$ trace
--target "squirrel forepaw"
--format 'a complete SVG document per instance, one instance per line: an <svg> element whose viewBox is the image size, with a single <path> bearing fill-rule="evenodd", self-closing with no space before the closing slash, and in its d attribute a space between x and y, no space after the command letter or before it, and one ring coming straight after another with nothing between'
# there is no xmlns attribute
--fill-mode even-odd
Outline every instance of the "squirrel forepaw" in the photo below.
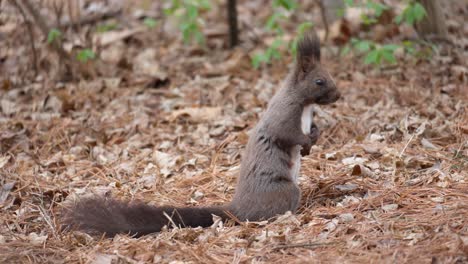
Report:
<svg viewBox="0 0 468 264"><path fill-rule="evenodd" d="M309 144L303 144L302 147L301 152L301 156L306 156L310 154L311 147L316 144L320 135L320 131L317 126L313 123L312 123L310 131L311 132L307 135L310 140L308 143Z"/></svg>
<svg viewBox="0 0 468 264"><path fill-rule="evenodd" d="M320 131L318 127L313 123L312 124L310 130L310 134L308 135L311 140L313 146L314 145L315 145L318 140L318 139L320 135Z"/></svg>

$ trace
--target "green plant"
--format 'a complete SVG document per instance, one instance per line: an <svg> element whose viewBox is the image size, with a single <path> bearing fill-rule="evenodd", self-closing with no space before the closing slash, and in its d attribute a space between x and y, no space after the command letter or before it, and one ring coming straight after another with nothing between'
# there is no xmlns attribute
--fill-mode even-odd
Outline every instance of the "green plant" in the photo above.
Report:
<svg viewBox="0 0 468 264"><path fill-rule="evenodd" d="M105 24L101 24L96 27L96 32L101 33L102 33L114 30L116 29L118 25L115 23L103 23Z"/></svg>
<svg viewBox="0 0 468 264"><path fill-rule="evenodd" d="M60 40L62 36L62 35L61 31L55 28L54 28L50 30L47 37L47 43L50 44L54 43L55 42Z"/></svg>
<svg viewBox="0 0 468 264"><path fill-rule="evenodd" d="M344 0L345 6L350 7L359 7L365 10L366 12L361 13L361 18L363 22L365 25L369 25L373 24L377 22L377 18L379 18L385 10L389 9L390 7L382 3L370 0L364 1L361 3L356 3L352 0Z"/></svg>
<svg viewBox="0 0 468 264"><path fill-rule="evenodd" d="M91 49L85 48L87 49L83 49L78 52L76 57L79 62L85 63L89 61L90 60L95 59L96 55Z"/></svg>
<svg viewBox="0 0 468 264"><path fill-rule="evenodd" d="M392 44L389 44L385 45L375 45L372 50L368 53L364 59L364 63L367 64L371 64L380 65L384 62L391 63L389 64L394 64L396 63L396 59L394 55L394 53L399 47L398 45Z"/></svg>
<svg viewBox="0 0 468 264"><path fill-rule="evenodd" d="M342 55L346 55L348 53L353 49L360 54L364 54L364 63L367 64L382 65L380 64L387 63L394 64L397 62L394 54L397 49L401 47L400 45L392 44L380 45L374 42L367 40L361 40L352 38L351 41L351 45L346 46L342 51Z"/></svg>
<svg viewBox="0 0 468 264"><path fill-rule="evenodd" d="M202 45L206 42L204 36L202 32L202 28L204 24L204 20L200 17L200 13L207 10L211 10L211 2L208 0L172 0L167 8L164 9L165 14L169 16L170 15L176 16L180 20L179 29L181 30L184 42L189 44L192 40L196 40L198 44Z"/></svg>
<svg viewBox="0 0 468 264"><path fill-rule="evenodd" d="M353 50L360 54L364 55L364 63L367 64L380 65L384 63L388 63L393 64L397 62L395 55L395 51L401 48L407 53L419 58L428 58L431 52L428 52L427 44L423 43L419 45L415 45L415 43L410 41L404 41L400 44L387 44L383 45L375 43L371 41L353 38L342 50L342 55L346 55ZM364 14L361 17L363 23L368 25L377 22L377 18L381 16L384 11L390 7L372 0L367 0L358 4L351 0L344 0L346 6L357 6L371 11L372 17ZM424 18L426 12L421 4L414 1L409 1L402 13L395 18L395 23L401 23L403 22L412 25Z"/></svg>
<svg viewBox="0 0 468 264"><path fill-rule="evenodd" d="M274 0L272 4L272 8L273 10L272 15L269 16L266 22L265 27L268 31L276 33L276 38L268 48L263 52L259 52L253 55L251 62L254 68L257 68L263 63L269 64L273 59L277 59L281 58L280 48L283 46L289 47L289 43L285 43L282 37L284 33L284 31L281 25L281 21L287 17L285 13L294 11L298 5L296 1L292 0ZM303 32L309 23L302 23L298 28L302 27ZM292 45L291 48L296 46Z"/></svg>
<svg viewBox="0 0 468 264"><path fill-rule="evenodd" d="M148 17L144 19L143 24L149 28L155 28L157 24L157 21L153 18Z"/></svg>
<svg viewBox="0 0 468 264"><path fill-rule="evenodd" d="M279 48L283 43L281 39L275 39L271 45L269 46L265 52L256 53L253 57L252 60L252 64L254 68L258 68L262 63L268 63L273 59L278 59L282 56L281 55L279 51Z"/></svg>
<svg viewBox="0 0 468 264"><path fill-rule="evenodd" d="M367 40L362 40L353 38L350 42L351 44L346 45L341 51L341 55L344 56L352 51L363 56L363 60L365 64L381 65L385 63L395 64L397 61L394 53L399 49L412 56L417 59L421 59L426 60L431 58L432 54L438 49L434 44L424 41L417 41L415 42L406 40L401 42L400 44L387 44L383 45Z"/></svg>
<svg viewBox="0 0 468 264"><path fill-rule="evenodd" d="M408 23L406 24L412 25L416 22L418 22L422 20L427 14L425 9L424 8L421 4L417 2L412 1L408 3L408 4L405 8L402 13L398 15L395 19L395 22L399 24L403 22Z"/></svg>

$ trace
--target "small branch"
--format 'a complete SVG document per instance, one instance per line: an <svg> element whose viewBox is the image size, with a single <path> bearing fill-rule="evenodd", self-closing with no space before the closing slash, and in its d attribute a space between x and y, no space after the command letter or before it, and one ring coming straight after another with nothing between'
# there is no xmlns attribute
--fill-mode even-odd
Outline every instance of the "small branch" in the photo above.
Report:
<svg viewBox="0 0 468 264"><path fill-rule="evenodd" d="M318 0L318 2L320 10L322 21L325 29L325 33L324 42L326 42L328 38L329 34L329 25L327 16L324 4L323 3L324 0Z"/></svg>
<svg viewBox="0 0 468 264"><path fill-rule="evenodd" d="M51 29L47 24L43 16L39 12L37 8L28 0L12 0L18 5L23 6L33 18L35 23L39 27L46 39ZM68 53L64 50L59 41L53 41L52 46L59 56L60 60L64 60L65 68L67 73L73 73L72 69L73 67L72 61Z"/></svg>
<svg viewBox="0 0 468 264"><path fill-rule="evenodd" d="M33 58L33 67L35 76L37 76L39 72L38 70L38 66L37 53L35 46L34 34L31 22L27 17L23 9L18 4L18 3L13 0L9 1L16 7L23 17L24 21L25 21L28 32Z"/></svg>
<svg viewBox="0 0 468 264"><path fill-rule="evenodd" d="M300 247L307 248L314 248L333 245L340 244L337 242L328 242L322 243L316 242L314 243L300 243L296 244L280 245L273 248L273 250L285 249L290 248L296 248Z"/></svg>
<svg viewBox="0 0 468 264"><path fill-rule="evenodd" d="M229 43L231 48L232 48L237 45L239 41L238 36L238 28L237 9L236 0L227 0L228 23L229 27Z"/></svg>
<svg viewBox="0 0 468 264"><path fill-rule="evenodd" d="M86 17L81 18L79 21L73 21L71 20L62 24L62 27L73 27L82 26L86 25L93 24L102 20L105 20L119 16L123 13L121 9L116 9L118 10L112 10L104 13L91 15Z"/></svg>

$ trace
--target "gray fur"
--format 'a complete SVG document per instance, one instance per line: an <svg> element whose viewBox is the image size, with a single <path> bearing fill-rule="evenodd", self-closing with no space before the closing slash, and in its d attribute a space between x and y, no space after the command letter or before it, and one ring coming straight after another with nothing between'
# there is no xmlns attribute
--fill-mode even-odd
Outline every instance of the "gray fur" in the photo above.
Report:
<svg viewBox="0 0 468 264"><path fill-rule="evenodd" d="M310 129L304 131L301 124L304 108L312 104L327 104L335 102L340 96L330 75L320 64L320 45L315 33L309 33L299 42L297 61L293 71L289 75L284 85L271 100L266 111L253 131L248 143L243 157L236 191L232 202L222 207L190 208L160 207L150 206L139 203L130 203L99 198L83 199L68 210L65 220L66 227L77 228L92 234L105 234L112 236L118 233L127 233L138 236L158 231L169 222L163 213L170 214L176 225L185 226L208 226L212 224L212 213L227 219L231 213L242 221L248 220L252 221L265 220L288 211L295 212L299 204L301 195L297 182L298 167L300 163L300 154L307 155L312 145L317 141L319 134L318 128L312 123ZM317 84L317 79L324 80L321 84ZM310 124L310 119L303 124Z"/></svg>
<svg viewBox="0 0 468 264"><path fill-rule="evenodd" d="M298 56L295 68L288 77L284 85L275 95L270 102L266 111L253 131L246 148L241 165L239 180L234 199L226 208L243 221L247 220L254 221L267 219L289 211L295 212L299 204L301 193L291 169L295 161L292 156L295 151L299 151L296 146L301 146L303 155L308 154L312 145L316 142L319 134L317 127L313 123L309 135L305 135L301 127L301 117L305 106L312 104L329 104L339 99L340 95L336 88L334 83L329 74L320 64L320 45L315 33L309 33L298 43ZM325 81L325 85L320 86L315 83L316 78L321 78Z"/></svg>

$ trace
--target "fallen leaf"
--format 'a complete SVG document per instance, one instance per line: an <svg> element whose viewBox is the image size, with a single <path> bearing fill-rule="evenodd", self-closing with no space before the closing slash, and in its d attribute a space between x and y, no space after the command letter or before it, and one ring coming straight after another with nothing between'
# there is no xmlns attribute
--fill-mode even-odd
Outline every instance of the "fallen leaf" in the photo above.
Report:
<svg viewBox="0 0 468 264"><path fill-rule="evenodd" d="M99 45L102 47L118 41L123 40L135 34L145 31L147 29L144 27L138 27L136 28L119 31L112 31L104 32L100 34L95 34L93 37L93 42L95 46Z"/></svg>
<svg viewBox="0 0 468 264"><path fill-rule="evenodd" d="M351 222L354 220L354 215L351 213L343 213L345 214L340 214L338 217L340 221L340 222L344 223Z"/></svg>
<svg viewBox="0 0 468 264"><path fill-rule="evenodd" d="M382 208L385 212L393 211L397 209L398 209L398 204L386 204L388 205L383 205Z"/></svg>
<svg viewBox="0 0 468 264"><path fill-rule="evenodd" d="M367 161L367 158L353 157L350 157L342 159L342 163L345 165L349 165L362 164Z"/></svg>
<svg viewBox="0 0 468 264"><path fill-rule="evenodd" d="M357 189L358 187L358 185L354 184L344 184L342 185L335 185L335 188L340 191L353 191Z"/></svg>
<svg viewBox="0 0 468 264"><path fill-rule="evenodd" d="M10 100L2 99L0 102L0 106L3 113L8 116L17 112L18 111L17 106L17 104L16 104Z"/></svg>
<svg viewBox="0 0 468 264"><path fill-rule="evenodd" d="M96 253L93 257L92 264L109 264L118 262L118 257L115 255L106 254Z"/></svg>
<svg viewBox="0 0 468 264"><path fill-rule="evenodd" d="M32 245L40 245L44 243L47 240L48 236L46 235L41 236L34 232L33 232L28 235L28 238Z"/></svg>
<svg viewBox="0 0 468 264"><path fill-rule="evenodd" d="M13 188L15 186L15 182L10 182L3 185L0 190L0 204L6 201L7 198L10 192Z"/></svg>
<svg viewBox="0 0 468 264"><path fill-rule="evenodd" d="M166 80L168 76L166 72L162 69L159 63L156 59L158 54L154 48L147 48L138 54L134 59L133 71L140 75L146 75L157 78L160 80Z"/></svg>
<svg viewBox="0 0 468 264"><path fill-rule="evenodd" d="M180 157L176 157L171 155L170 154L159 151L154 151L152 156L155 161L156 164L159 168L161 174L165 177L167 177L171 175L176 168L175 167Z"/></svg>
<svg viewBox="0 0 468 264"><path fill-rule="evenodd" d="M428 149L431 149L436 150L440 148L438 147L433 144L428 140L426 138L422 138L421 141L422 146Z"/></svg>
<svg viewBox="0 0 468 264"><path fill-rule="evenodd" d="M220 118L222 112L222 108L220 107L200 107L202 108L189 107L172 112L170 119L173 121L180 117L184 116L188 116L190 120L194 121L195 122L201 122L212 121Z"/></svg>
<svg viewBox="0 0 468 264"><path fill-rule="evenodd" d="M4 167L8 162L10 160L10 156L0 156L0 169Z"/></svg>

